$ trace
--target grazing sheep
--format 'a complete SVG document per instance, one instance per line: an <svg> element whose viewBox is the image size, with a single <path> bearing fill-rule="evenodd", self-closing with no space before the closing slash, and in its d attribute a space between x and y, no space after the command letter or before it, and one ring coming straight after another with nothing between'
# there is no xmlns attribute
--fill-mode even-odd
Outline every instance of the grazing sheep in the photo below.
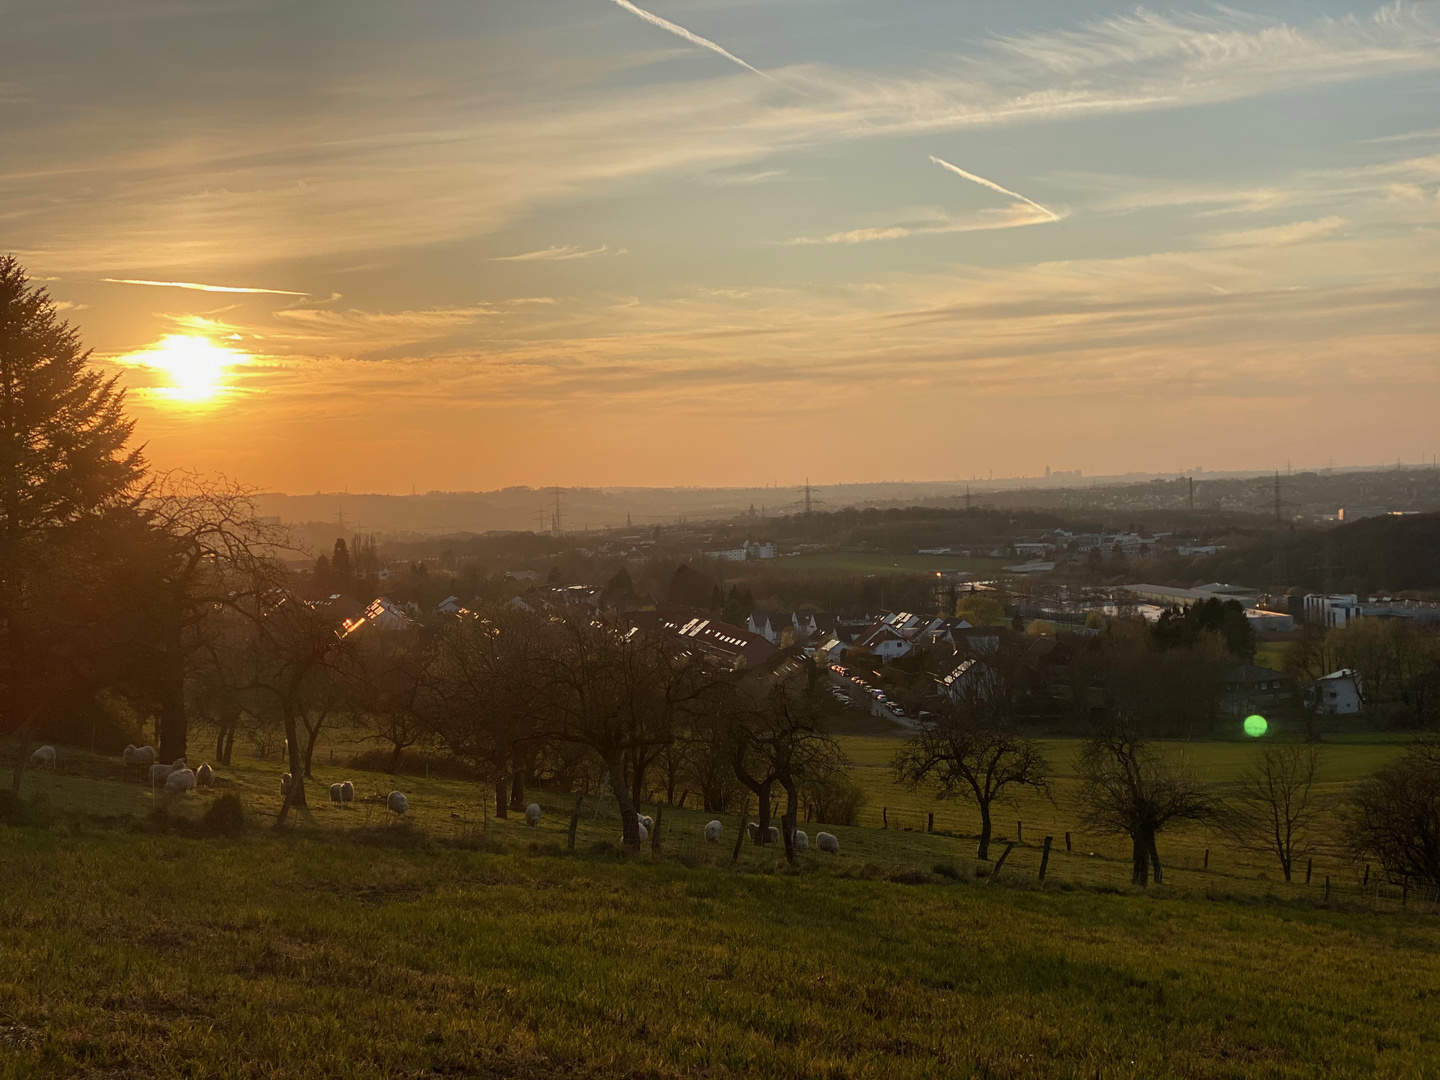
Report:
<svg viewBox="0 0 1440 1080"><path fill-rule="evenodd" d="M150 746L136 747L132 745L126 747L122 755L122 763L129 765L154 765L156 757L156 750Z"/></svg>
<svg viewBox="0 0 1440 1080"><path fill-rule="evenodd" d="M353 802L355 794L353 783L347 780L340 785L341 789L340 795L342 804Z"/></svg>
<svg viewBox="0 0 1440 1080"><path fill-rule="evenodd" d="M654 826L653 819L647 815L639 815L639 821L647 831L652 831Z"/></svg>
<svg viewBox="0 0 1440 1080"><path fill-rule="evenodd" d="M168 780L169 776L177 770L175 766L157 763L151 765L149 772L149 779L152 786L158 785L162 785Z"/></svg>
<svg viewBox="0 0 1440 1080"><path fill-rule="evenodd" d="M809 840L807 834L802 830L796 829L793 834L792 840L794 850L799 853L804 853L808 851L809 845Z"/></svg>
<svg viewBox="0 0 1440 1080"><path fill-rule="evenodd" d="M780 834L778 828L774 826L770 826L768 830L768 842L771 844L778 844L780 841Z"/></svg>
<svg viewBox="0 0 1440 1080"><path fill-rule="evenodd" d="M837 837L827 832L819 832L816 839L818 849L823 853L834 854L838 855L839 851L839 842Z"/></svg>
<svg viewBox="0 0 1440 1080"><path fill-rule="evenodd" d="M188 764L185 756L181 756L172 763L172 768L179 769L186 768Z"/></svg>
<svg viewBox="0 0 1440 1080"><path fill-rule="evenodd" d="M405 795L398 791L391 791L387 798L387 808L396 815L403 816L408 810L408 801Z"/></svg>
<svg viewBox="0 0 1440 1080"><path fill-rule="evenodd" d="M181 768L173 771L166 779L164 790L167 795L176 795L193 790L196 784L196 773L188 768Z"/></svg>
<svg viewBox="0 0 1440 1080"><path fill-rule="evenodd" d="M31 766L47 765L53 768L56 761L56 752L54 747L50 745L42 745L31 754L30 761Z"/></svg>
<svg viewBox="0 0 1440 1080"><path fill-rule="evenodd" d="M723 824L718 820L711 820L705 827L705 837L708 842L713 843L718 843L721 838L723 830Z"/></svg>
<svg viewBox="0 0 1440 1080"><path fill-rule="evenodd" d="M331 785L329 791L332 802L339 807L342 803L342 786L339 782Z"/></svg>
<svg viewBox="0 0 1440 1080"><path fill-rule="evenodd" d="M212 768L207 763L203 763L195 770L196 788L209 788L214 786L214 773Z"/></svg>
<svg viewBox="0 0 1440 1080"><path fill-rule="evenodd" d="M752 843L754 843L758 834L758 823L754 822L749 822L746 826L747 839Z"/></svg>
<svg viewBox="0 0 1440 1080"><path fill-rule="evenodd" d="M530 803L525 810L525 818L527 825L533 828L537 827L541 820L542 814L541 807L535 803Z"/></svg>
<svg viewBox="0 0 1440 1080"><path fill-rule="evenodd" d="M287 772L280 777L280 792L282 799L288 799L292 780L291 774Z"/></svg>

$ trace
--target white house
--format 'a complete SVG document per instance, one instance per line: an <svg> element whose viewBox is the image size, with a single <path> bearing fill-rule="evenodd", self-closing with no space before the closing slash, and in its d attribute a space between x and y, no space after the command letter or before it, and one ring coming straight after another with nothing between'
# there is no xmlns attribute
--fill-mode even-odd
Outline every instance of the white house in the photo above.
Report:
<svg viewBox="0 0 1440 1080"><path fill-rule="evenodd" d="M1340 669L1320 678L1305 691L1306 703L1313 711L1326 715L1354 715L1360 713L1363 701L1360 676L1353 669Z"/></svg>

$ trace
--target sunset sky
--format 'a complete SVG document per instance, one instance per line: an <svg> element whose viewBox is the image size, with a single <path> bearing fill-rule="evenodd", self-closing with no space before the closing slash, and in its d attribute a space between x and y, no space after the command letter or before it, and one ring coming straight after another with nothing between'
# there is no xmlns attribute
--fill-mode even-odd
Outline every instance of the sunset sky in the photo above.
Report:
<svg viewBox="0 0 1440 1080"><path fill-rule="evenodd" d="M397 492L532 485L715 485L1032 475L1049 467L1101 473L1429 460L1440 437L1440 3L1169 5L953 0L474 0L457 1L50 0L0 7L0 242L46 283L103 362L121 367L153 463L222 472L268 490Z"/></svg>

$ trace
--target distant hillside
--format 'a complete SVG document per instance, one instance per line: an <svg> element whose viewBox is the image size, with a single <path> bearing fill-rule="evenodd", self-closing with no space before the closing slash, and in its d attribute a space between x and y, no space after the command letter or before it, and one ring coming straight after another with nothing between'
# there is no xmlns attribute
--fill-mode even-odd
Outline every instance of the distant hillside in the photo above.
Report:
<svg viewBox="0 0 1440 1080"><path fill-rule="evenodd" d="M1306 531L1287 534L1280 549L1281 565L1277 567L1274 536L1200 560L1192 571L1197 580L1226 581L1258 587L1295 586L1307 591L1324 591L1328 585L1333 592L1381 595L1413 590L1440 590L1440 512L1414 515L1372 517L1324 531Z"/></svg>

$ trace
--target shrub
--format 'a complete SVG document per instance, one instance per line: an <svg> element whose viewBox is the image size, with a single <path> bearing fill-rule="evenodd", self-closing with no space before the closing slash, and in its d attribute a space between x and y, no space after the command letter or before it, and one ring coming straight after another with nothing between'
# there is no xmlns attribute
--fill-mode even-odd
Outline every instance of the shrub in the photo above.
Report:
<svg viewBox="0 0 1440 1080"><path fill-rule="evenodd" d="M243 806L238 796L231 791L221 795L211 803L198 823L198 833L208 836L237 837L243 835L245 827L245 816Z"/></svg>
<svg viewBox="0 0 1440 1080"><path fill-rule="evenodd" d="M836 770L806 784L800 792L805 821L844 826L853 826L860 808L866 803L866 794L844 771Z"/></svg>

